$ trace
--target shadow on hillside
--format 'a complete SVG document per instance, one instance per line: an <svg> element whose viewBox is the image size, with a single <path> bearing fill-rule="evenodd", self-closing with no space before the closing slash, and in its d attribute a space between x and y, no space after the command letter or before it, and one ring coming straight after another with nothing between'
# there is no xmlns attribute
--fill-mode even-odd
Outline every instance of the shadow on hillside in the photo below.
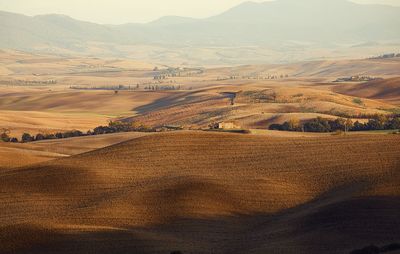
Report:
<svg viewBox="0 0 400 254"><path fill-rule="evenodd" d="M131 110L135 111L141 114L147 113L152 111L156 111L160 109L172 106L177 104L178 103L183 103L191 100L197 92L198 91L191 91L193 92L177 93L173 93L167 96L158 99L148 104L136 107Z"/></svg>
<svg viewBox="0 0 400 254"><path fill-rule="evenodd" d="M3 253L141 253L169 253L178 250L184 253L306 253L348 253L360 246L367 246L372 243L381 246L388 245L399 240L400 232L400 197L378 197L352 198L330 202L332 196L328 195L312 202L275 214L238 215L211 219L175 219L171 224L137 228L86 230L54 229L23 225L4 227L0 229L0 243Z"/></svg>
<svg viewBox="0 0 400 254"><path fill-rule="evenodd" d="M148 104L136 107L131 110L135 111L141 114L152 112L162 109L173 107L178 105L182 105L194 103L198 103L205 102L211 100L217 100L227 98L229 97L227 95L211 96L202 96L200 93L204 91L199 91L183 92L177 93L173 93L165 97L160 98Z"/></svg>

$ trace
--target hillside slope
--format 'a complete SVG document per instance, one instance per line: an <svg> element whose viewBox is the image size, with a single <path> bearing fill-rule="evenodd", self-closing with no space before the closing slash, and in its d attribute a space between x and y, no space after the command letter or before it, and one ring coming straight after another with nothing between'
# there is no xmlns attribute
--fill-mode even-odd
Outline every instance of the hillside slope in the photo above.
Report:
<svg viewBox="0 0 400 254"><path fill-rule="evenodd" d="M400 98L400 78L399 77L395 78L388 79L371 81L366 83L358 84L345 85L345 86L341 85L337 86L334 90L339 93L365 98L385 100L385 101L392 102L395 104L399 104Z"/></svg>
<svg viewBox="0 0 400 254"><path fill-rule="evenodd" d="M5 170L0 173L0 208L3 212L0 216L0 243L5 253L24 253L28 252L54 253L168 253L174 250L181 250L185 253L343 253L372 243L381 245L397 241L400 234L400 198L400 161L398 155L400 144L400 136L364 136L330 137L317 139L297 138L289 139L244 135L192 132L180 132L147 136L95 151L28 167Z"/></svg>
<svg viewBox="0 0 400 254"><path fill-rule="evenodd" d="M94 150L143 136L148 135L148 133L127 132L129 133L119 133L71 138L39 141L30 143L10 143L0 142L0 170L4 170L6 168L12 168L24 166L40 162L47 161L57 158L70 156Z"/></svg>

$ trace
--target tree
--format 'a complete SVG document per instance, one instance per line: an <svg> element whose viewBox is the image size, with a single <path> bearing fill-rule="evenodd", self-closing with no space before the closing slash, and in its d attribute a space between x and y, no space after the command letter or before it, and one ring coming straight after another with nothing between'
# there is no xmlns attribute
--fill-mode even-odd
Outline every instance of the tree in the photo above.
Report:
<svg viewBox="0 0 400 254"><path fill-rule="evenodd" d="M304 125L304 130L307 132L329 132L331 131L331 127L328 121L328 120L327 120L320 117L317 118L312 120Z"/></svg>
<svg viewBox="0 0 400 254"><path fill-rule="evenodd" d="M331 129L331 130L335 131L337 130L341 130L345 131L346 127L345 124L346 124L346 120L342 118L337 118L337 119L333 121L329 121L329 122Z"/></svg>
<svg viewBox="0 0 400 254"><path fill-rule="evenodd" d="M9 142L10 141L10 137L9 136L10 130L5 128L3 128L0 134L0 141L7 142Z"/></svg>
<svg viewBox="0 0 400 254"><path fill-rule="evenodd" d="M30 142L34 141L34 137L32 136L28 133L24 133L21 138L22 142L27 143L25 142Z"/></svg>
<svg viewBox="0 0 400 254"><path fill-rule="evenodd" d="M35 140L40 141L40 140L44 140L45 138L45 136L44 135L39 133L39 134L36 135Z"/></svg>
<svg viewBox="0 0 400 254"><path fill-rule="evenodd" d="M61 139L65 137L64 136L63 133L56 133L55 135L57 139Z"/></svg>
<svg viewBox="0 0 400 254"><path fill-rule="evenodd" d="M56 138L55 134L46 134L45 137L45 139L56 139L57 137Z"/></svg>
<svg viewBox="0 0 400 254"><path fill-rule="evenodd" d="M393 130L400 129L400 117L396 117L394 118L387 122L387 123L385 127L387 129L389 129Z"/></svg>
<svg viewBox="0 0 400 254"><path fill-rule="evenodd" d="M272 124L269 126L269 130L278 130L282 131L283 129L283 125L279 124Z"/></svg>
<svg viewBox="0 0 400 254"><path fill-rule="evenodd" d="M352 129L353 125L353 121L351 119L347 119L345 123L345 132L347 132Z"/></svg>
<svg viewBox="0 0 400 254"><path fill-rule="evenodd" d="M300 127L300 123L299 119L295 118L291 118L293 119L290 119L288 123L289 127L289 130L293 131L297 131L301 129Z"/></svg>
<svg viewBox="0 0 400 254"><path fill-rule="evenodd" d="M356 121L353 125L352 129L350 130L356 131L360 131L365 130L366 126L362 123L361 123L358 121Z"/></svg>
<svg viewBox="0 0 400 254"><path fill-rule="evenodd" d="M271 95L273 101L276 102L277 98L277 93L274 91Z"/></svg>

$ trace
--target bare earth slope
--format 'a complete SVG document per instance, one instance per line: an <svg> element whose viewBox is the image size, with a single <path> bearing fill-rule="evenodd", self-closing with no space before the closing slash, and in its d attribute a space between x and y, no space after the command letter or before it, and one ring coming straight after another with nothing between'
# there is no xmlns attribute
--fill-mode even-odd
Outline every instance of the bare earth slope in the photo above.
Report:
<svg viewBox="0 0 400 254"><path fill-rule="evenodd" d="M337 86L334 90L339 93L365 98L376 99L384 100L399 105L400 101L400 78L398 77L389 79L372 81L365 83L357 84L341 85Z"/></svg>
<svg viewBox="0 0 400 254"><path fill-rule="evenodd" d="M50 160L61 157L78 154L101 148L146 135L148 133L142 133L131 132L127 133L119 133L103 135L73 138L50 140L41 141L30 143L10 143L0 142L0 170L6 168L12 168L19 167Z"/></svg>
<svg viewBox="0 0 400 254"><path fill-rule="evenodd" d="M381 136L369 135L313 139L305 138L277 138L246 135L194 132L180 132L146 136L98 150L27 167L5 170L0 173L0 244L4 253L168 253L174 250L181 250L185 253L342 253L374 243L380 245L398 241L400 234L400 188L398 184L400 180L400 136L391 135Z"/></svg>

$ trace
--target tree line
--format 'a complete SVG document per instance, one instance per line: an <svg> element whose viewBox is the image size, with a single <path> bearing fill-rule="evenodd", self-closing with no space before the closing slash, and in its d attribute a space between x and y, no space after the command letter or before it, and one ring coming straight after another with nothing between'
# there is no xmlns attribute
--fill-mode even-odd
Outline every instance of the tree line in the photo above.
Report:
<svg viewBox="0 0 400 254"><path fill-rule="evenodd" d="M60 132L49 134L45 134L39 133L35 135L31 135L30 133L23 133L20 140L15 137L10 137L10 131L7 129L3 129L0 134L0 141L6 142L10 142L15 143L20 142L24 143L36 141L67 138L76 137L98 135L125 132L153 132L156 130L141 123L135 122L110 121L107 126L99 126L85 133L81 131L77 130L73 130L64 132Z"/></svg>
<svg viewBox="0 0 400 254"><path fill-rule="evenodd" d="M364 123L358 121L354 122L350 119L338 118L334 120L327 119L320 117L311 120L305 123L300 123L300 121L296 119L292 119L281 124L273 124L269 126L270 130L290 131L307 132L317 132L356 131L386 130L396 130L400 129L400 116L393 116L377 115L373 118Z"/></svg>

